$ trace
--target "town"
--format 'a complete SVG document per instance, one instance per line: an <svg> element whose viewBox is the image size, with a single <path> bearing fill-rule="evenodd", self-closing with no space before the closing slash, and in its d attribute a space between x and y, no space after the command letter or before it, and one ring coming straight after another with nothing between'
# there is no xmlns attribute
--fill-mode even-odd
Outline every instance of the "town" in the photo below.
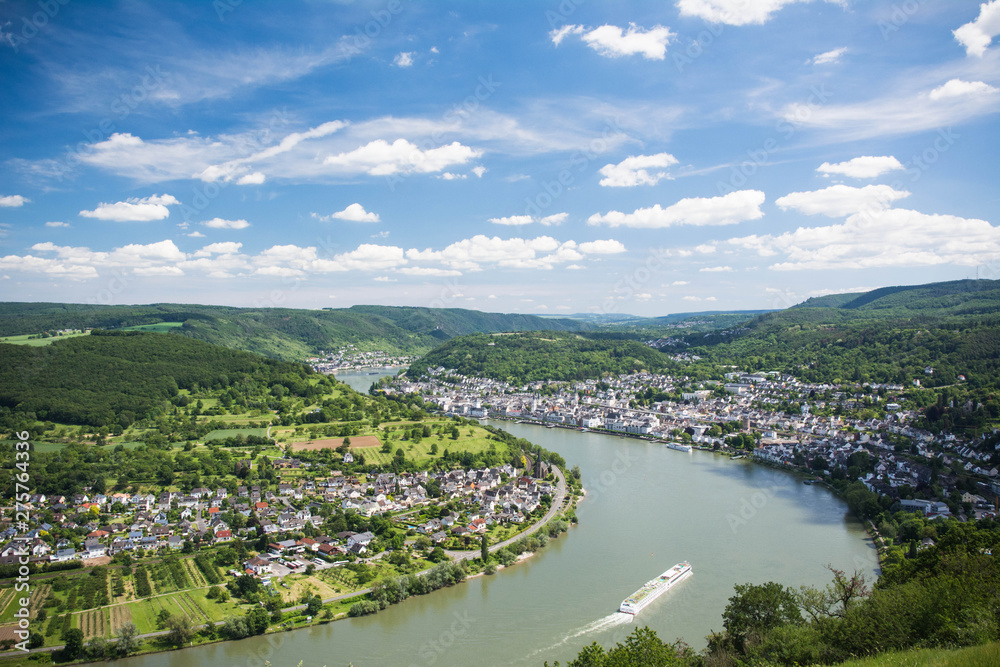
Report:
<svg viewBox="0 0 1000 667"><path fill-rule="evenodd" d="M642 373L578 382L535 382L516 387L497 380L459 376L455 371L438 367L418 381L399 379L385 385L386 392L416 393L447 415L535 422L548 426L614 433L748 456L759 462L808 471L823 479L857 479L873 492L899 502L902 509L930 517L951 516L970 520L995 516L999 491L997 446L988 439L996 433L971 437L948 433L934 434L915 425L920 413L907 403L903 385L850 385L810 384L777 372L756 373L728 372L724 381L693 382L688 378Z"/></svg>

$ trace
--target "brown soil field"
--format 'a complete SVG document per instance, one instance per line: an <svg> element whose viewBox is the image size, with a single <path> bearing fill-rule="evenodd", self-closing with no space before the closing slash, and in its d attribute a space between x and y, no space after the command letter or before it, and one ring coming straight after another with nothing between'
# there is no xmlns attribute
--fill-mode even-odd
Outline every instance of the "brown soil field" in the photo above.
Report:
<svg viewBox="0 0 1000 667"><path fill-rule="evenodd" d="M329 448L334 449L340 446L343 442L344 438L334 438L304 442L298 442L290 443L290 446L293 451L308 451L319 450ZM351 439L350 449L356 449L377 447L381 447L381 443L377 436L352 436Z"/></svg>

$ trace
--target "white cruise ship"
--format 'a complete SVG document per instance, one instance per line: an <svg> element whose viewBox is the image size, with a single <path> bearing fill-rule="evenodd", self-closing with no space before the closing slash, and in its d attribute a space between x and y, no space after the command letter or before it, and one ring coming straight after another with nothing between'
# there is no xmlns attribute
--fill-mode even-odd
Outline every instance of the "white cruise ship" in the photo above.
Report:
<svg viewBox="0 0 1000 667"><path fill-rule="evenodd" d="M655 579L648 582L621 603L619 611L625 613L635 615L677 583L691 574L692 568L686 561L674 566Z"/></svg>
<svg viewBox="0 0 1000 667"><path fill-rule="evenodd" d="M690 445L681 443L673 442L668 442L666 445L667 447L672 449L689 453L693 452L693 447Z"/></svg>

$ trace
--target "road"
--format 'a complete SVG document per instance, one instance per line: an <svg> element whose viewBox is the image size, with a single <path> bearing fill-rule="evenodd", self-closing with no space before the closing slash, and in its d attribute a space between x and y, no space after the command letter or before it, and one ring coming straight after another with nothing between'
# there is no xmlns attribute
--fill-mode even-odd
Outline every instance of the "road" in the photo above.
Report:
<svg viewBox="0 0 1000 667"><path fill-rule="evenodd" d="M556 491L549 509L543 517L523 532L515 536L489 547L491 553L536 532L553 519L562 508L565 502L567 494L566 480L562 471L556 466L551 467L557 479ZM324 604L370 593L373 588L369 587L363 589L323 599ZM480 550L464 552L450 551L446 553L455 561L466 560L480 556ZM63 649L62 645L33 649L28 653L47 652ZM143 639L166 635L169 631L159 631L138 635ZM305 609L307 605L298 605L286 608L283 611L297 611ZM425 575L430 569L416 573L418 577ZM196 630L202 628L207 624L192 626ZM213 624L220 627L225 621L217 621Z"/></svg>

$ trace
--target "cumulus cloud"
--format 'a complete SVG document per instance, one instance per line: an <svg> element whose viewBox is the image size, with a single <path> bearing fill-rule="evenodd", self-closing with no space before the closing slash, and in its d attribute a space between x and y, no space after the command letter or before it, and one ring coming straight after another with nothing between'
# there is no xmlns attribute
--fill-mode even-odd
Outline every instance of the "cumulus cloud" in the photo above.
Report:
<svg viewBox="0 0 1000 667"><path fill-rule="evenodd" d="M763 24L769 20L773 14L785 6L799 2L806 2L810 0L677 0L676 5L680 12L681 16L686 16L700 18L711 23L720 23L737 26L752 24ZM843 0L826 0L836 4L843 4Z"/></svg>
<svg viewBox="0 0 1000 667"><path fill-rule="evenodd" d="M783 210L794 209L807 215L823 214L832 217L841 217L862 211L870 211L888 207L895 201L908 197L912 193L905 191L898 191L887 185L870 185L860 188L843 185L836 185L817 191L791 193L774 201Z"/></svg>
<svg viewBox="0 0 1000 667"><path fill-rule="evenodd" d="M640 185L654 185L663 179L670 178L669 172L659 171L650 172L649 169L664 168L677 164L679 160L666 152L653 155L644 155L630 156L618 164L607 164L598 171L604 177L599 184L606 187L634 187Z"/></svg>
<svg viewBox="0 0 1000 667"><path fill-rule="evenodd" d="M568 213L559 213L546 216L540 218L529 215L521 215L493 218L487 220L494 224L509 226L521 226L536 223L546 226L553 226L558 225L565 221L568 217Z"/></svg>
<svg viewBox="0 0 1000 667"><path fill-rule="evenodd" d="M954 30L953 34L958 42L966 48L967 56L983 57L993 38L1000 33L1000 0L991 0L980 5L980 12L976 19L969 23L965 24Z"/></svg>
<svg viewBox="0 0 1000 667"><path fill-rule="evenodd" d="M929 98L933 101L951 98L955 98L971 96L990 95L997 93L998 89L981 81L965 81L957 78L950 80L941 86L930 91Z"/></svg>
<svg viewBox="0 0 1000 667"><path fill-rule="evenodd" d="M239 230L244 229L250 226L250 223L244 219L231 220L219 218L218 217L207 221L202 222L201 224L207 227L217 229L226 229Z"/></svg>
<svg viewBox="0 0 1000 667"><path fill-rule="evenodd" d="M598 240L580 243L578 247L581 252L585 254L617 254L626 252L626 247L619 241L611 239L605 240Z"/></svg>
<svg viewBox="0 0 1000 667"><path fill-rule="evenodd" d="M45 223L45 227L56 228L67 228L71 226L68 223L60 221L50 221Z"/></svg>
<svg viewBox="0 0 1000 667"><path fill-rule="evenodd" d="M194 253L194 257L206 257L223 254L234 254L239 252L244 244L237 242L220 242L207 245Z"/></svg>
<svg viewBox="0 0 1000 667"><path fill-rule="evenodd" d="M483 175L488 171L486 167L479 165L472 169L473 173L478 177L476 178L482 178Z"/></svg>
<svg viewBox="0 0 1000 667"><path fill-rule="evenodd" d="M252 172L239 177L236 181L238 185L259 185L264 183L266 179L265 175L260 172Z"/></svg>
<svg viewBox="0 0 1000 667"><path fill-rule="evenodd" d="M132 198L122 202L110 203L101 203L93 211L83 210L78 213L81 217L120 222L134 221L139 222L145 222L166 219L169 215L168 206L181 204L178 200L171 195L163 194L140 199Z"/></svg>
<svg viewBox="0 0 1000 667"><path fill-rule="evenodd" d="M891 171L904 169L903 165L893 156L861 156L847 161L833 164L825 162L816 170L826 176L834 174L860 179L872 179Z"/></svg>
<svg viewBox="0 0 1000 667"><path fill-rule="evenodd" d="M633 23L626 30L620 27L606 24L591 30L579 25L570 25L551 31L548 36L557 47L567 36L574 35L578 36L591 48L603 56L613 58L638 54L649 60L664 60L667 45L675 35L666 27L658 25L646 30Z"/></svg>
<svg viewBox="0 0 1000 667"><path fill-rule="evenodd" d="M514 216L494 218L487 219L490 223L508 226L519 226L531 224L535 221L533 217L529 215L518 215Z"/></svg>
<svg viewBox="0 0 1000 667"><path fill-rule="evenodd" d="M730 266L716 266L714 267L704 267L699 269L700 272L732 272L735 270Z"/></svg>
<svg viewBox="0 0 1000 667"><path fill-rule="evenodd" d="M641 228L662 228L679 225L692 225L699 226L735 224L743 221L759 219L764 215L760 208L765 199L764 193L756 190L743 190L712 198L685 198L670 206L664 208L658 205L648 208L641 208L627 214L619 211L611 211L606 214L594 214L587 219L590 225L606 224L613 227L622 226Z"/></svg>
<svg viewBox="0 0 1000 667"><path fill-rule="evenodd" d="M842 47L819 54L811 59L812 64L818 65L833 64L838 63L841 57L848 51L848 47Z"/></svg>
<svg viewBox="0 0 1000 667"><path fill-rule="evenodd" d="M943 265L974 266L992 261L1000 252L1000 229L983 220L962 218L950 215L932 215L910 210L889 208L851 214L842 224L809 228L803 227L777 236L767 235L729 239L731 244L758 252L762 256L785 255L785 261L778 262L769 267L775 270L803 270L852 269Z"/></svg>
<svg viewBox="0 0 1000 667"><path fill-rule="evenodd" d="M401 138L391 143L381 139L375 140L352 151L326 157L323 164L342 171L355 173L362 172L377 176L383 176L397 174L439 172L452 165L466 163L481 156L482 151L463 145L457 141L437 148L422 150L415 144Z"/></svg>
<svg viewBox="0 0 1000 667"><path fill-rule="evenodd" d="M324 222L336 219L353 222L380 222L380 216L373 212L367 212L360 203L352 203L343 210L331 214L327 216L319 216L316 214L311 214L315 217Z"/></svg>
<svg viewBox="0 0 1000 667"><path fill-rule="evenodd" d="M0 207L20 207L31 201L31 200L20 195L8 195L6 196L0 196Z"/></svg>
<svg viewBox="0 0 1000 667"><path fill-rule="evenodd" d="M413 65L413 52L401 52L396 55L393 61L393 64L401 68L406 68Z"/></svg>
<svg viewBox="0 0 1000 667"><path fill-rule="evenodd" d="M624 247L616 241L596 241L579 244L572 240L561 242L547 235L532 239L514 238L507 239L477 235L471 238L458 241L440 250L407 250L406 258L419 262L436 262L454 270L465 271L480 271L487 265L504 268L537 269L551 269L560 264L578 262L590 254L607 254L624 251Z"/></svg>

